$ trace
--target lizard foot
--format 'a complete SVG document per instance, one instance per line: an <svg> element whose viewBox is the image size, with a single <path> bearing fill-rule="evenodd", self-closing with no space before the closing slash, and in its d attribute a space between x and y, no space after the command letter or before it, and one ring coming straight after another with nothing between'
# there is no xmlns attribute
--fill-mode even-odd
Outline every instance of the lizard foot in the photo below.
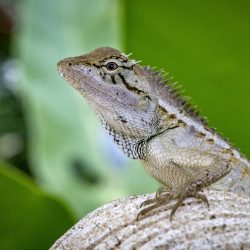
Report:
<svg viewBox="0 0 250 250"><path fill-rule="evenodd" d="M173 199L171 190L170 189L165 187L162 187L158 189L154 198L144 201L140 206L140 208L147 206L147 207L143 209L139 212L137 216L137 220L140 220L143 216L147 214L151 211L165 204L166 204ZM148 206L149 205L151 206Z"/></svg>
<svg viewBox="0 0 250 250"><path fill-rule="evenodd" d="M155 198L147 200L142 203L140 207L147 206L147 207L143 209L139 212L137 216L137 220L141 220L140 219L151 211L163 205L167 204L172 200L177 199L177 202L173 205L168 206L167 209L171 209L170 217L170 221L172 220L174 215L179 207L182 206L183 201L187 198L189 197L193 197L204 202L209 208L209 203L206 196L203 194L196 192L190 192L190 189L186 189L186 193L182 188L182 192L178 192L178 194L177 195L175 191L170 192L169 190L165 192L164 191L159 193L158 190L155 197Z"/></svg>
<svg viewBox="0 0 250 250"><path fill-rule="evenodd" d="M137 221L139 221L143 216L147 214L151 211L167 203L169 203L167 202L171 200L169 199L170 200L161 199L163 200L157 199L156 198L154 204L143 209L138 213L137 217ZM149 199L151 200L147 200L151 202L147 204L152 204L154 199Z"/></svg>
<svg viewBox="0 0 250 250"><path fill-rule="evenodd" d="M169 198L170 193L170 189L165 187L160 187L156 192L155 197L151 199L149 199L141 203L140 208L144 207L145 206L149 205L153 203L155 203L159 201L167 198L168 196Z"/></svg>

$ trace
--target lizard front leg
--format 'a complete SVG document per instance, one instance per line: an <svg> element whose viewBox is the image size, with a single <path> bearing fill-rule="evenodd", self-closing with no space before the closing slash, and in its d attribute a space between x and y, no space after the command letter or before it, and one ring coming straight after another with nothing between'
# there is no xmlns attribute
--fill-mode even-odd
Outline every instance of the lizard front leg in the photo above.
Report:
<svg viewBox="0 0 250 250"><path fill-rule="evenodd" d="M140 218L152 210L174 199L178 200L171 208L170 221L178 208L187 197L194 197L203 201L209 206L208 200L204 194L199 193L199 191L217 181L229 173L231 169L231 165L230 161L213 154L193 149L180 149L174 154L168 156L167 164L156 167L148 163L144 164L144 166L148 172L161 182L171 188L169 191L168 187L165 192L157 192L156 198L145 202L141 205L145 205L154 204L141 210L137 218Z"/></svg>

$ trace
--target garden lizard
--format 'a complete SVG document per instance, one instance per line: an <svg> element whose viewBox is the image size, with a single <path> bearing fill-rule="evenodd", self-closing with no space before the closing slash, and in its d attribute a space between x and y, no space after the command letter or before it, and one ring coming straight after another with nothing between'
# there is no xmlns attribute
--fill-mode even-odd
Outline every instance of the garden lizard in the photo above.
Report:
<svg viewBox="0 0 250 250"><path fill-rule="evenodd" d="M160 72L155 71L148 66L143 68L137 61L131 59L126 55L113 48L105 47L96 49L88 54L64 59L57 64L60 75L81 93L96 113L104 128L126 155L134 159L139 159L146 171L163 185L156 193L156 197L143 203L144 208L138 213L139 218L156 208L171 201L177 200L171 208L170 220L177 209L187 197L194 197L205 202L208 206L208 201L202 190L214 183L219 181L219 187L232 191L238 191L250 196L250 162L235 148L218 134L215 130L208 127L206 119L202 118L185 97L181 96L174 84Z"/></svg>

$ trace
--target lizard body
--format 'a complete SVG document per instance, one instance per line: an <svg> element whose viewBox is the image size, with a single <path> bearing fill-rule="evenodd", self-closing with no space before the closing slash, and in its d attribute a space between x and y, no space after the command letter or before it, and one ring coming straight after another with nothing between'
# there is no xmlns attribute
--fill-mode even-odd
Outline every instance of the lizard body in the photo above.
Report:
<svg viewBox="0 0 250 250"><path fill-rule="evenodd" d="M58 63L58 69L62 76L83 95L95 112L106 130L112 137L114 141L123 151L127 155L132 158L141 160L146 171L164 186L158 191L155 199L147 201L142 205L150 205L142 210L138 216L142 216L151 210L173 199L178 199L176 204L172 208L170 219L186 197L196 197L208 204L206 196L200 192L204 188L220 180L222 187L232 191L240 191L250 196L250 162L215 131L208 127L206 120L199 116L186 99L179 94L176 87L165 80L160 72L155 72L149 67L142 67L135 61L115 49L109 48L98 48L88 54L64 59Z"/></svg>

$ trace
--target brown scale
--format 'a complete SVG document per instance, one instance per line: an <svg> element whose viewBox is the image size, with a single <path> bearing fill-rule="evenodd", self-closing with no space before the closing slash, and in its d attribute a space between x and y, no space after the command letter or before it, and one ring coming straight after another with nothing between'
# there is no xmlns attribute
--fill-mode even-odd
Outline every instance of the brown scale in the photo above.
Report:
<svg viewBox="0 0 250 250"><path fill-rule="evenodd" d="M238 163L240 161L238 159L233 156L230 158L230 162L234 164Z"/></svg>
<svg viewBox="0 0 250 250"><path fill-rule="evenodd" d="M203 138L207 135L206 134L202 132L199 132L195 135L198 137Z"/></svg>
<svg viewBox="0 0 250 250"><path fill-rule="evenodd" d="M250 168L246 167L242 170L242 174L245 176L250 176Z"/></svg>
<svg viewBox="0 0 250 250"><path fill-rule="evenodd" d="M224 149L223 149L222 153L227 154L231 154L229 155L233 156L233 153L231 148L226 148Z"/></svg>
<svg viewBox="0 0 250 250"><path fill-rule="evenodd" d="M162 127L166 127L167 126L169 128L178 127L186 124L182 121L177 119L176 115L174 114L169 114L164 108L160 106L159 108L159 112L161 119L160 124Z"/></svg>
<svg viewBox="0 0 250 250"><path fill-rule="evenodd" d="M179 126L184 126L182 127L186 126L186 124L183 120L179 120L177 121Z"/></svg>
<svg viewBox="0 0 250 250"><path fill-rule="evenodd" d="M210 143L214 143L214 139L211 138L206 140L208 141L206 142Z"/></svg>

